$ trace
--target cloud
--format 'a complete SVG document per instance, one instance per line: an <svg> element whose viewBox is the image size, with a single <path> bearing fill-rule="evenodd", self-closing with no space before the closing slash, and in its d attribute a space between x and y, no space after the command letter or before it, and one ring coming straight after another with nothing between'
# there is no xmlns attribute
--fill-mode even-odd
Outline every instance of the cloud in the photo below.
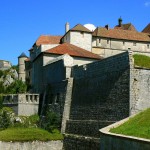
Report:
<svg viewBox="0 0 150 150"><path fill-rule="evenodd" d="M148 1L143 4L147 7L150 7L150 1Z"/></svg>

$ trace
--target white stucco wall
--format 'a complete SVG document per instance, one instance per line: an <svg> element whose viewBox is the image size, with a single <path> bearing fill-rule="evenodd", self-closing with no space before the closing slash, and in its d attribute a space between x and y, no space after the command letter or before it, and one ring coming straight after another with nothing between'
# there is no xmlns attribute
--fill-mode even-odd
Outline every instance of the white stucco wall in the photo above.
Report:
<svg viewBox="0 0 150 150"><path fill-rule="evenodd" d="M50 54L52 55L44 55L43 58L43 66L44 66L50 61L60 56L61 55L56 55Z"/></svg>
<svg viewBox="0 0 150 150"><path fill-rule="evenodd" d="M72 44L87 50L90 51L91 51L92 45L92 37L91 33L79 32L80 31L76 32L70 32L70 44Z"/></svg>
<svg viewBox="0 0 150 150"><path fill-rule="evenodd" d="M72 58L74 59L74 65L80 65L78 66L90 63L95 61L99 61L95 59L86 58L76 57Z"/></svg>
<svg viewBox="0 0 150 150"><path fill-rule="evenodd" d="M93 37L92 44L93 47L101 47L115 49L122 49L120 50L126 49L126 50L130 48L131 50L136 51L150 52L150 42L142 42L136 41L120 40L115 39L103 38ZM149 49L147 45L149 44Z"/></svg>
<svg viewBox="0 0 150 150"><path fill-rule="evenodd" d="M149 42L140 42L136 41L138 42L124 40L120 40L103 38L93 37L92 46L93 46L92 51L94 53L99 54L99 55L104 57L108 57L121 53L130 49L135 53L140 53L146 55L148 55L149 57L150 51L150 42L148 43ZM149 48L148 49L148 45L149 43Z"/></svg>
<svg viewBox="0 0 150 150"><path fill-rule="evenodd" d="M70 43L70 32L68 32L63 38L63 42Z"/></svg>
<svg viewBox="0 0 150 150"><path fill-rule="evenodd" d="M55 47L59 45L60 44L42 44L41 47L41 52L42 52Z"/></svg>

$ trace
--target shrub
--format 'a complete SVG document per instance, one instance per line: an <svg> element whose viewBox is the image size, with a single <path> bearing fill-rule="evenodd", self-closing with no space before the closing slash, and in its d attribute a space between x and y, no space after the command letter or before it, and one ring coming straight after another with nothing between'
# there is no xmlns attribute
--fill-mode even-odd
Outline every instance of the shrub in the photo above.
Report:
<svg viewBox="0 0 150 150"><path fill-rule="evenodd" d="M3 96L4 95L0 94L0 109L4 108L3 107Z"/></svg>
<svg viewBox="0 0 150 150"><path fill-rule="evenodd" d="M0 70L0 78L3 76L3 72L4 71Z"/></svg>
<svg viewBox="0 0 150 150"><path fill-rule="evenodd" d="M5 93L5 89L3 85L3 82L0 82L0 94L1 94Z"/></svg>
<svg viewBox="0 0 150 150"><path fill-rule="evenodd" d="M17 80L14 82L6 88L5 92L9 94L12 93L10 94L24 93L25 93L27 89L27 85L23 82L21 80Z"/></svg>
<svg viewBox="0 0 150 150"><path fill-rule="evenodd" d="M54 129L59 129L60 127L60 116L57 114L49 110L46 112L46 116L43 117L41 121L41 128L42 128L50 132L53 132Z"/></svg>
<svg viewBox="0 0 150 150"><path fill-rule="evenodd" d="M2 107L4 108L0 109L0 127L1 129L5 129L8 128L8 127L13 125L15 117L15 115L12 109L8 107Z"/></svg>
<svg viewBox="0 0 150 150"><path fill-rule="evenodd" d="M32 115L30 116L19 116L15 117L14 127L26 127L24 128L33 127L38 127L39 121L39 116L37 115Z"/></svg>

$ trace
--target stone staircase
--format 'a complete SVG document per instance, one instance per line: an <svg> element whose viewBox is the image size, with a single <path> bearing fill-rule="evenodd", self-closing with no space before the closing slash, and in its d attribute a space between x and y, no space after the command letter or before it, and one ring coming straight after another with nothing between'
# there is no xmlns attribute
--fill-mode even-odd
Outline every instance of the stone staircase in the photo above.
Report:
<svg viewBox="0 0 150 150"><path fill-rule="evenodd" d="M113 121L106 121L88 120L68 120L67 122L66 131L64 135L64 142L63 149L66 150L99 150L100 146L100 134L99 129L109 125L115 122Z"/></svg>

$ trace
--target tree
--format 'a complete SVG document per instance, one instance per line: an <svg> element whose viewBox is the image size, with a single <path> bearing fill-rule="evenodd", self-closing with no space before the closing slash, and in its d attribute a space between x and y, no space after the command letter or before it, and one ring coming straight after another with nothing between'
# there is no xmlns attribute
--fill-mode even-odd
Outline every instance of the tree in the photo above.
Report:
<svg viewBox="0 0 150 150"><path fill-rule="evenodd" d="M13 94L24 93L27 91L27 86L25 82L24 84L24 82L20 80L17 80L11 84L6 88L5 93L9 94Z"/></svg>

